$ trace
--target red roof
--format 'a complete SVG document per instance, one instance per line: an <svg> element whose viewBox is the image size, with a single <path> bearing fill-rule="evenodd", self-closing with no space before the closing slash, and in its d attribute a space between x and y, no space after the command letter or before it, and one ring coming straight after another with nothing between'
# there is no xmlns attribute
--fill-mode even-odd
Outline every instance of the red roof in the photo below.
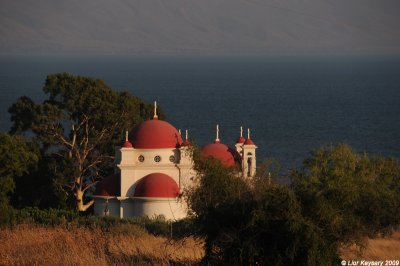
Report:
<svg viewBox="0 0 400 266"><path fill-rule="evenodd" d="M147 175L138 181L136 186L134 196L137 197L159 197L174 198L179 195L179 188L176 182L169 176L165 174L161 173L154 173Z"/></svg>
<svg viewBox="0 0 400 266"><path fill-rule="evenodd" d="M245 143L245 138L242 136L241 136L237 139L236 143L240 143L241 144Z"/></svg>
<svg viewBox="0 0 400 266"><path fill-rule="evenodd" d="M129 139L132 143L135 148L140 149L148 149L169 148L173 148L178 147L182 143L182 139L176 128L167 122L157 119L153 119L141 123L132 130L129 135Z"/></svg>
<svg viewBox="0 0 400 266"><path fill-rule="evenodd" d="M189 141L185 140L181 145L182 146L190 146L191 145Z"/></svg>
<svg viewBox="0 0 400 266"><path fill-rule="evenodd" d="M230 150L226 145L219 142L214 142L216 143L209 144L205 146L201 149L202 154L207 157L212 157L219 160L221 163L227 167L231 167L235 166L235 161L233 156Z"/></svg>
<svg viewBox="0 0 400 266"><path fill-rule="evenodd" d="M133 148L133 146L131 142L127 141L125 141L122 145L123 148Z"/></svg>
<svg viewBox="0 0 400 266"><path fill-rule="evenodd" d="M244 145L255 145L253 141L252 140L248 138L247 140L246 138L246 142L245 140Z"/></svg>
<svg viewBox="0 0 400 266"><path fill-rule="evenodd" d="M94 195L99 196L120 196L120 174L116 173L105 178L96 184L96 188L94 194Z"/></svg>

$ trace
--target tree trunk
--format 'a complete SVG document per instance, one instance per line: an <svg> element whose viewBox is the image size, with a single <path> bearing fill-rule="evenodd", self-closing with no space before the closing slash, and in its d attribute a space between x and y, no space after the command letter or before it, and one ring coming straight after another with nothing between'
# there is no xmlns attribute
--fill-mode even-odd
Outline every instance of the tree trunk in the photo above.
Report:
<svg viewBox="0 0 400 266"><path fill-rule="evenodd" d="M78 187L75 192L77 208L78 211L86 211L90 206L94 204L94 200L93 199L88 202L85 205L83 200L84 196L84 192Z"/></svg>

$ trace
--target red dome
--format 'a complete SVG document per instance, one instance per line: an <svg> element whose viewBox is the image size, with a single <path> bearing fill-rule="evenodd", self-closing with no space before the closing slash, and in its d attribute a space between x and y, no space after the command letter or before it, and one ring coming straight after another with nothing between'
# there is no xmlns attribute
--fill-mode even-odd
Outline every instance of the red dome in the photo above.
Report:
<svg viewBox="0 0 400 266"><path fill-rule="evenodd" d="M231 167L235 166L235 161L233 156L229 148L224 144L217 142L204 146L201 150L202 154L207 157L212 157L219 160L224 165L227 167Z"/></svg>
<svg viewBox="0 0 400 266"><path fill-rule="evenodd" d="M134 196L137 197L159 197L174 198L179 195L179 188L174 180L169 176L165 174L161 173L153 173L146 176L139 180L138 184L136 186Z"/></svg>
<svg viewBox="0 0 400 266"><path fill-rule="evenodd" d="M132 142L126 141L122 144L123 149L124 148L133 148L133 145L130 143Z"/></svg>
<svg viewBox="0 0 400 266"><path fill-rule="evenodd" d="M120 174L116 173L105 178L101 181L96 184L96 188L94 194L96 196L119 196L120 194Z"/></svg>
<svg viewBox="0 0 400 266"><path fill-rule="evenodd" d="M245 143L245 138L242 136L241 136L237 139L236 143L238 144L242 144Z"/></svg>
<svg viewBox="0 0 400 266"><path fill-rule="evenodd" d="M247 140L246 138L246 142L245 140L244 145L255 145L253 141L252 140L248 138Z"/></svg>
<svg viewBox="0 0 400 266"><path fill-rule="evenodd" d="M141 123L132 130L129 135L129 139L132 143L135 148L140 149L147 149L170 148L174 148L178 146L182 143L182 139L176 128L167 122L161 120L153 119Z"/></svg>

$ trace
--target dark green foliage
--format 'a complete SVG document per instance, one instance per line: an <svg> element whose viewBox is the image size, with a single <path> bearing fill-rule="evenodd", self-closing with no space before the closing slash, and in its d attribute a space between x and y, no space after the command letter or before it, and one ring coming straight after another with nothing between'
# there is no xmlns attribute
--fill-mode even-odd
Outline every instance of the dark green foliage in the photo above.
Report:
<svg viewBox="0 0 400 266"><path fill-rule="evenodd" d="M257 193L248 225L250 229L245 236L247 241L244 246L249 246L246 256L255 257L250 263L252 264L270 262L274 265L324 265L335 264L338 260L337 251L333 245L323 237L314 224L309 221L302 216L302 207L295 194L291 189L284 185L274 184Z"/></svg>
<svg viewBox="0 0 400 266"><path fill-rule="evenodd" d="M9 204L9 198L15 189L15 184L21 177L36 169L39 158L39 153L35 146L24 138L20 136L11 136L4 133L0 133L0 214L0 224L8 223L10 218L13 214L13 210Z"/></svg>
<svg viewBox="0 0 400 266"><path fill-rule="evenodd" d="M195 221L199 229L199 234L205 237L206 256L204 260L204 264L251 265L263 264L280 265L296 265L314 262L318 263L326 262L326 254L323 258L318 251L330 249L323 241L315 231L315 227L302 217L301 206L293 192L286 186L271 183L265 178L258 177L251 182L222 166L218 161L195 156L196 160L196 169L198 173L198 185L191 191L187 191L189 208L194 212ZM336 253L330 255L334 261Z"/></svg>
<svg viewBox="0 0 400 266"><path fill-rule="evenodd" d="M173 237L173 238L177 238L177 239L185 237L190 235L194 236L198 235L198 231L199 231L198 227L194 219L189 217L189 218L182 219L177 221L173 221L171 229L172 229L172 234L169 235Z"/></svg>
<svg viewBox="0 0 400 266"><path fill-rule="evenodd" d="M11 198L11 204L16 208L32 207L47 208L66 208L66 194L61 192L63 191L57 187L58 183L62 180L62 176L56 176L57 172L53 170L59 166L56 164L63 164L59 159L57 163L57 157L53 157L46 155L42 155L37 167L37 168L22 176L15 181L16 187Z"/></svg>
<svg viewBox="0 0 400 266"><path fill-rule="evenodd" d="M186 236L193 233L194 225L192 220L186 219L172 223L159 218L137 217L126 219L122 219L115 217L110 217L87 215L83 215L77 211L61 209L39 209L36 207L30 207L17 210L11 209L11 213L7 222L3 226L7 225L11 226L19 224L32 224L44 226L61 226L69 229L73 227L81 227L93 229L99 229L117 234L125 234L140 236L148 233L168 237L178 238Z"/></svg>
<svg viewBox="0 0 400 266"><path fill-rule="evenodd" d="M66 224L77 220L79 218L79 214L75 211L72 211L60 209L52 209L42 210L35 207L30 207L14 211L13 224L30 223L47 226L68 225Z"/></svg>
<svg viewBox="0 0 400 266"><path fill-rule="evenodd" d="M376 157L370 157L366 154L360 155L351 150L347 145L340 145L336 147L322 148L312 153L311 157L305 161L303 170L293 172L293 178L292 187L302 203L304 215L313 221L329 240L337 244L344 243L359 242L363 236L374 236L378 233L387 232L400 223L400 199L399 195L400 187L400 164L395 160L390 158Z"/></svg>

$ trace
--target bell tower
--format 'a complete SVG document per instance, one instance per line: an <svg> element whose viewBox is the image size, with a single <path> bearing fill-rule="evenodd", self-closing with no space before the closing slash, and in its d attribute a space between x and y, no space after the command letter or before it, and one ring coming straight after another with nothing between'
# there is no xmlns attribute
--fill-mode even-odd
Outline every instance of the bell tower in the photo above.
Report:
<svg viewBox="0 0 400 266"><path fill-rule="evenodd" d="M257 147L250 137L250 129L248 129L247 139L245 141L242 147L242 172L244 177L252 177L255 175L256 171L256 151Z"/></svg>

